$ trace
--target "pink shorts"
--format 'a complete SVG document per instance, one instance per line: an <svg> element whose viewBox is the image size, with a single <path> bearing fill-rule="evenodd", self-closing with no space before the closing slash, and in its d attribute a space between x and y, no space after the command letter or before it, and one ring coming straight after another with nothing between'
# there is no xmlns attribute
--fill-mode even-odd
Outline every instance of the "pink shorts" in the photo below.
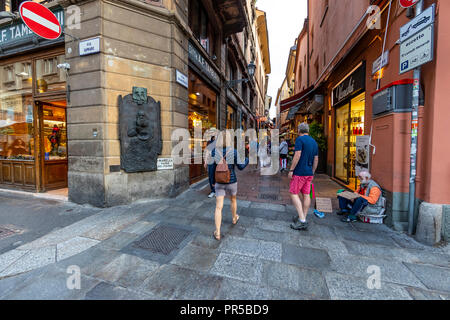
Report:
<svg viewBox="0 0 450 320"><path fill-rule="evenodd" d="M311 185L313 180L313 176L296 176L294 175L290 183L290 193L293 194L300 194L309 195L311 191Z"/></svg>

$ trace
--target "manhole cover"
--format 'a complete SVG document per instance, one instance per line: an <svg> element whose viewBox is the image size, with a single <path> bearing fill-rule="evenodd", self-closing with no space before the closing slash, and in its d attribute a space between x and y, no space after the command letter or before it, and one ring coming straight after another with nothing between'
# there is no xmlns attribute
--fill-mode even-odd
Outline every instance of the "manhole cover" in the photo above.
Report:
<svg viewBox="0 0 450 320"><path fill-rule="evenodd" d="M122 252L135 255L142 258L163 263L167 263L173 259L178 253L193 237L195 233L194 230L189 227L185 226L172 225L167 223L163 223L155 227L148 233L139 239L131 243L126 247L121 250Z"/></svg>
<svg viewBox="0 0 450 320"><path fill-rule="evenodd" d="M273 200L275 201L279 200L279 196L276 194L261 194L257 197L260 199L267 200Z"/></svg>
<svg viewBox="0 0 450 320"><path fill-rule="evenodd" d="M176 228L168 226L159 226L149 234L142 239L134 243L134 246L139 248L166 255L170 254L173 250L177 249L182 242L190 233L189 231Z"/></svg>
<svg viewBox="0 0 450 320"><path fill-rule="evenodd" d="M2 227L0 227L0 239L5 238L14 234L15 232L6 228Z"/></svg>

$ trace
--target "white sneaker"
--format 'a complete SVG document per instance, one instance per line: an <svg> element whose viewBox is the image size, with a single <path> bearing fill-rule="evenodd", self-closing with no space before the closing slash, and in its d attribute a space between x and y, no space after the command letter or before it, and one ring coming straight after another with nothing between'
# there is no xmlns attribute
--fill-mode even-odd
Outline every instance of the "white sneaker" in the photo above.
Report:
<svg viewBox="0 0 450 320"><path fill-rule="evenodd" d="M211 192L208 196L208 198L212 198L215 197L215 193L213 192Z"/></svg>

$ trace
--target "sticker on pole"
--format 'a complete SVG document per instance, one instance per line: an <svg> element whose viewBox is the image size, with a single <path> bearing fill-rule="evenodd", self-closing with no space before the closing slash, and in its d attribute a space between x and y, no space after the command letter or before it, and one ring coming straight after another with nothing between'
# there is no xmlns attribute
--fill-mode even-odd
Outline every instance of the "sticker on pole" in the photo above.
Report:
<svg viewBox="0 0 450 320"><path fill-rule="evenodd" d="M28 28L41 37L49 40L53 40L59 38L62 32L62 28L58 20L54 14L50 10L44 6L38 3L32 1L22 2L19 8L20 15L23 21L27 26Z"/></svg>
<svg viewBox="0 0 450 320"><path fill-rule="evenodd" d="M400 0L400 5L404 8L408 8L413 6L419 2L419 0Z"/></svg>

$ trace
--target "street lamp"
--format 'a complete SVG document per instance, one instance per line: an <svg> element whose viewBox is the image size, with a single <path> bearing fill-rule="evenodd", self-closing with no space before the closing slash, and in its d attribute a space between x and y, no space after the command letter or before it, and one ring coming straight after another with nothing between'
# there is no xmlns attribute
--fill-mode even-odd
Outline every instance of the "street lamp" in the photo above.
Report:
<svg viewBox="0 0 450 320"><path fill-rule="evenodd" d="M230 88L241 82L245 82L245 83L251 80L254 76L256 70L256 66L254 62L255 61L251 61L247 67L249 76L249 78L240 79L236 80L232 80L227 82L227 87Z"/></svg>

